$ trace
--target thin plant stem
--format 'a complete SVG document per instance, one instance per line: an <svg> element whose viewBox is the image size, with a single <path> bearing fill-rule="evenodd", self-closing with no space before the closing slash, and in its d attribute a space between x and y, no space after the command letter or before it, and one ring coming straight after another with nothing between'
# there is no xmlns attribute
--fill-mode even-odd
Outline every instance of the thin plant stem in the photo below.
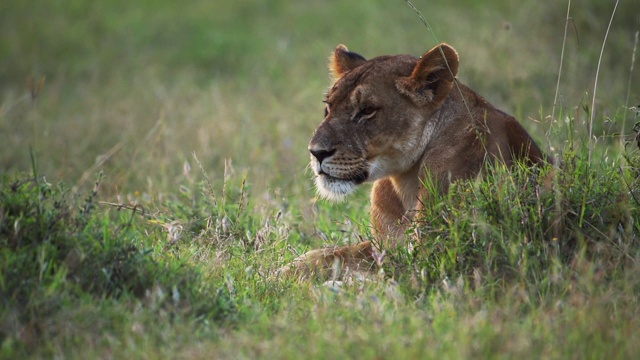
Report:
<svg viewBox="0 0 640 360"><path fill-rule="evenodd" d="M420 10L409 0L405 0L408 6L414 11L430 33L431 33L435 40L438 45L440 42L437 37L435 33L429 24L429 23ZM448 63L447 63L445 55L442 49L440 49L440 53L445 60L445 62L450 73L454 79L454 83L456 88L460 95L463 103L471 120L473 117L467 102L460 88L458 83L455 79L455 77L450 68ZM485 145L483 142L483 148Z"/></svg>
<svg viewBox="0 0 640 360"><path fill-rule="evenodd" d="M616 0L607 29L605 35L602 45L595 76L593 93L589 126L588 159L590 163L591 157L594 141L593 143L593 123L595 115L595 103L596 97L599 72L601 66L604 49L610 29L619 1L620 0Z"/></svg>
<svg viewBox="0 0 640 360"><path fill-rule="evenodd" d="M561 77L564 58L565 47L566 43L568 27L570 19L571 0L568 0L567 12L562 45L558 75L553 104L551 117L548 130L546 136L547 144L547 148L550 149L550 135L554 120L555 120L555 113L557 105Z"/></svg>
<svg viewBox="0 0 640 360"><path fill-rule="evenodd" d="M629 109L629 101L631 86L632 77L634 68L636 51L638 46L639 38L640 31L636 31L635 36L634 42L634 46L632 52L631 64L630 66L628 84L626 97L625 104L625 110L623 116L622 134L624 134L624 130L626 125L626 120Z"/></svg>

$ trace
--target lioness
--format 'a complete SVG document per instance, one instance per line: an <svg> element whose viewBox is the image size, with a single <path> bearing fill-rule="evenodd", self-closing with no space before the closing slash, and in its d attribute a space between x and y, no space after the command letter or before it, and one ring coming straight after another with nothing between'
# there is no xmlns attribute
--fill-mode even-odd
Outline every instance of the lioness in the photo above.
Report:
<svg viewBox="0 0 640 360"><path fill-rule="evenodd" d="M326 95L324 119L314 133L308 147L318 193L326 199L341 200L363 182L374 182L371 194L371 217L379 250L396 246L403 234L409 219L421 210L428 194L423 184L426 176L430 176L438 185L439 192L446 192L450 183L457 180L475 177L483 171L486 162L501 161L510 167L517 158L532 166L544 162L545 158L530 136L513 117L495 108L482 97L456 80L459 62L458 54L451 46L442 43L418 58L408 55L382 56L367 60L359 54L350 51L343 45L338 45L330 59L330 68L335 81ZM373 264L376 251L370 240L358 244L310 251L282 269L281 274L304 276L312 274L326 276L337 259L343 267L355 271L368 270Z"/></svg>

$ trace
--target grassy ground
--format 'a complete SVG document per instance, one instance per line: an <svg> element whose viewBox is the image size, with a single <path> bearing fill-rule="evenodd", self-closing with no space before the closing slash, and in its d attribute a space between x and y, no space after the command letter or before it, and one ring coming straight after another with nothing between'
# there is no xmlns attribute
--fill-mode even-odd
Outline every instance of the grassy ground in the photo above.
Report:
<svg viewBox="0 0 640 360"><path fill-rule="evenodd" d="M103 4L75 0L62 3L13 1L0 4L0 350L0 357L139 358L297 358L301 355L322 358L468 358L472 357L629 358L639 351L639 263L640 158L633 128L638 119L640 73L631 69L635 35L640 28L639 7L628 0L619 4L598 69L598 58L614 3L592 0L573 1L565 39L566 2L470 1L443 4L415 1L434 30L430 33L404 1L338 2L237 1L231 2L110 1ZM533 180L538 177L521 168L513 175L494 168L487 179L460 184L448 195L437 199L408 236L410 246L389 254L376 281L335 288L315 284L273 280L268 274L308 248L354 241L369 236L366 185L345 205L315 201L305 145L322 115L321 97L328 84L326 58L339 42L367 57L398 52L419 55L440 41L452 44L461 55L460 79L503 109L517 116L545 150L564 160L553 176L553 190ZM599 72L594 118L594 140L587 138L597 68ZM556 88L563 40L566 44L560 82Z"/></svg>

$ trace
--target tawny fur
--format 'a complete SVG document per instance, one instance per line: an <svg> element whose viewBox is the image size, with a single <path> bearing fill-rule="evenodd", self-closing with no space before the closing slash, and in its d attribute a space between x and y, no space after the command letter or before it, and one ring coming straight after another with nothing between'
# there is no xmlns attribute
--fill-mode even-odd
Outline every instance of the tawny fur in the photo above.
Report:
<svg viewBox="0 0 640 360"><path fill-rule="evenodd" d="M515 160L521 160L532 166L542 163L545 158L530 136L513 117L499 110L473 91L456 80L459 62L457 52L447 44L440 44L427 52L420 58L407 55L383 56L368 60L340 45L335 49L329 66L335 81L325 99L327 106L325 118L316 130L310 142L311 166L316 175L316 182L320 195L333 200L343 198L363 181L374 181L371 196L371 219L379 249L375 249L370 241L339 247L310 251L280 270L281 274L305 277L314 274L325 278L338 259L344 268L359 271L372 268L377 251L397 246L410 219L420 212L429 195L423 184L427 175L437 183L439 192L446 192L451 182L478 176L487 162L500 161L510 167Z"/></svg>

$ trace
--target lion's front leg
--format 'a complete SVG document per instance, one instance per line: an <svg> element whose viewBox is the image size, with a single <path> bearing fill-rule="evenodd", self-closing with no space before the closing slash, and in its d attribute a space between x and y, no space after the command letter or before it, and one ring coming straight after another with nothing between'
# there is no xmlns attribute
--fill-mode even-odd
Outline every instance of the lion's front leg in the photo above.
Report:
<svg viewBox="0 0 640 360"><path fill-rule="evenodd" d="M371 207L370 212L376 236L382 250L394 248L398 243L404 233L405 227L403 222L406 211L398 195L395 191L392 182L388 177L375 182L371 192Z"/></svg>
<svg viewBox="0 0 640 360"><path fill-rule="evenodd" d="M281 268L277 272L277 276L286 277L295 277L302 280L313 278L322 280L335 279L340 279L347 277L351 274L364 273L371 273L375 270L374 251L373 246L369 240L358 244L312 250L300 256L287 265Z"/></svg>

